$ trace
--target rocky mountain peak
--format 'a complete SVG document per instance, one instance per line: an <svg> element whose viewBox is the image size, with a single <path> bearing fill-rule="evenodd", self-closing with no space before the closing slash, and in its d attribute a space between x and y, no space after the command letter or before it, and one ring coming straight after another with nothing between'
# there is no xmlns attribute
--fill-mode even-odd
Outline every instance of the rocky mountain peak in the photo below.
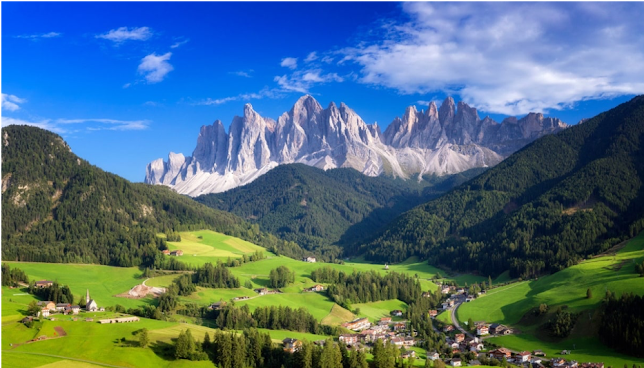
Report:
<svg viewBox="0 0 644 368"><path fill-rule="evenodd" d="M243 116L234 118L227 134L221 121L217 120L211 125L201 127L196 147L191 156L171 153L166 163L161 159L151 162L146 169L146 183L169 185L180 193L194 196L206 193L219 192L248 183L277 165L289 163L302 163L324 169L340 167L351 167L367 175L375 176L384 173L401 178L420 177L429 173L442 175L460 172L474 167L493 166L505 157L540 136L562 130L566 125L557 119L544 118L542 114L530 114L520 120L509 118L500 125L488 117L481 122L477 110L461 101L457 105L451 97L446 98L438 109L436 103L431 102L426 112L419 111L413 105L406 108L402 118L395 117L383 133L377 123L369 125L353 110L342 102L338 107L332 101L325 110L310 94L298 99L290 111L282 114L277 121L260 116L249 103L244 105Z"/></svg>

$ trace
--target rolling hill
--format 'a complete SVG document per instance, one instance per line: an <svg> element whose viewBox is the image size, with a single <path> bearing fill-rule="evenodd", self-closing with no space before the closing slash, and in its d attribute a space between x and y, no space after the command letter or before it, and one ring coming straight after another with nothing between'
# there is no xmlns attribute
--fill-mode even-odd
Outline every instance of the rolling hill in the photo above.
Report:
<svg viewBox="0 0 644 368"><path fill-rule="evenodd" d="M334 244L344 247L366 240L398 215L415 206L439 195L484 171L486 169L474 169L461 173L444 177L428 176L420 183L387 177L370 177L350 168L323 170L302 164L289 164L276 167L249 184L221 193L198 196L195 200L213 208L231 212L249 221L258 223L261 229L276 235L286 240L293 241L308 249L326 248L326 252L338 252L337 248L328 246Z"/></svg>
<svg viewBox="0 0 644 368"><path fill-rule="evenodd" d="M2 260L21 261L91 263L122 266L157 265L164 259L159 250L166 242L155 234L161 232L208 228L229 235L236 236L268 248L284 249L298 255L301 250L297 244L284 242L269 234L260 232L257 225L253 225L232 214L208 208L165 187L131 183L121 177L104 171L73 154L61 137L48 131L28 126L9 126L2 129Z"/></svg>
<svg viewBox="0 0 644 368"><path fill-rule="evenodd" d="M635 235L644 227L644 152L641 140L644 136L644 96L639 96L591 119L559 133L541 138L511 156L495 167L441 197L412 209L398 218L375 240L360 247L367 259L385 261L401 261L412 255L428 258L433 265L443 265L456 270L476 271L483 275L497 275L508 269L513 277L528 277L556 271L575 264L587 256L599 253L622 241Z"/></svg>

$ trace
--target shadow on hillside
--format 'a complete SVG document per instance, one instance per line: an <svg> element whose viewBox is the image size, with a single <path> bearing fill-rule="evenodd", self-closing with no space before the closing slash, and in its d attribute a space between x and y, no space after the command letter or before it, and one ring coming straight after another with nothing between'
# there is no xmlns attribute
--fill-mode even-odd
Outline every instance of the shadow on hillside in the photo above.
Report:
<svg viewBox="0 0 644 368"><path fill-rule="evenodd" d="M158 340L157 341L149 345L150 349L158 356L163 359L167 361L172 361L176 360L175 355L175 349L174 345ZM173 341L175 340L177 339L173 339Z"/></svg>

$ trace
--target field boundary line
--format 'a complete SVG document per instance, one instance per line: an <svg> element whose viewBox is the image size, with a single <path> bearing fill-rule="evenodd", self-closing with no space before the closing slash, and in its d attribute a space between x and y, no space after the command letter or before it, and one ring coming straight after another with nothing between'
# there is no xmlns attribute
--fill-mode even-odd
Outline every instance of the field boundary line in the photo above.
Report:
<svg viewBox="0 0 644 368"><path fill-rule="evenodd" d="M110 367L119 368L130 368L128 367L127 367L98 362L87 360L69 357L54 355L50 354L30 352L16 351L8 351L6 350L1 353L25 354L45 356L58 358L66 360L70 360L84 362L92 364Z"/></svg>

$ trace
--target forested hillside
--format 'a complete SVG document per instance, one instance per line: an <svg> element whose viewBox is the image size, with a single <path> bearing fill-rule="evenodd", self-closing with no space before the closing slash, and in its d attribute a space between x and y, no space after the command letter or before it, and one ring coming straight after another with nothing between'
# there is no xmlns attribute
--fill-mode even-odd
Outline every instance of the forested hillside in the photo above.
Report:
<svg viewBox="0 0 644 368"><path fill-rule="evenodd" d="M427 177L420 185L414 180L403 181L385 177L372 177L366 176L353 169L334 169L326 171L302 164L291 164L279 166L249 184L223 193L203 195L194 199L213 208L231 212L260 225L261 230L270 232L286 240L294 241L308 249L314 249L337 253L340 249L329 245L336 244L345 246L367 239L401 213L442 193L484 171L484 169L475 169L455 175L443 177Z"/></svg>
<svg viewBox="0 0 644 368"><path fill-rule="evenodd" d="M445 195L413 209L398 218L374 241L365 244L357 251L365 253L368 260L401 261L412 255L417 255L456 270L477 271L484 275L495 275L509 269L512 276L528 277L558 270L574 264L582 258L602 251L639 232L644 226L644 153L643 149L644 127L644 96L640 96L611 110L557 134L543 137L511 156L495 167Z"/></svg>
<svg viewBox="0 0 644 368"><path fill-rule="evenodd" d="M253 225L230 213L214 210L176 193L165 187L131 183L120 177L97 168L73 154L62 138L51 132L34 127L22 126L9 126L2 129L2 260L53 262L97 263L121 266L158 265L163 259L159 249L164 247L164 241L156 237L155 233L205 228L235 236L284 253L300 256L302 250L295 244L282 241L269 234L261 233L257 225Z"/></svg>

